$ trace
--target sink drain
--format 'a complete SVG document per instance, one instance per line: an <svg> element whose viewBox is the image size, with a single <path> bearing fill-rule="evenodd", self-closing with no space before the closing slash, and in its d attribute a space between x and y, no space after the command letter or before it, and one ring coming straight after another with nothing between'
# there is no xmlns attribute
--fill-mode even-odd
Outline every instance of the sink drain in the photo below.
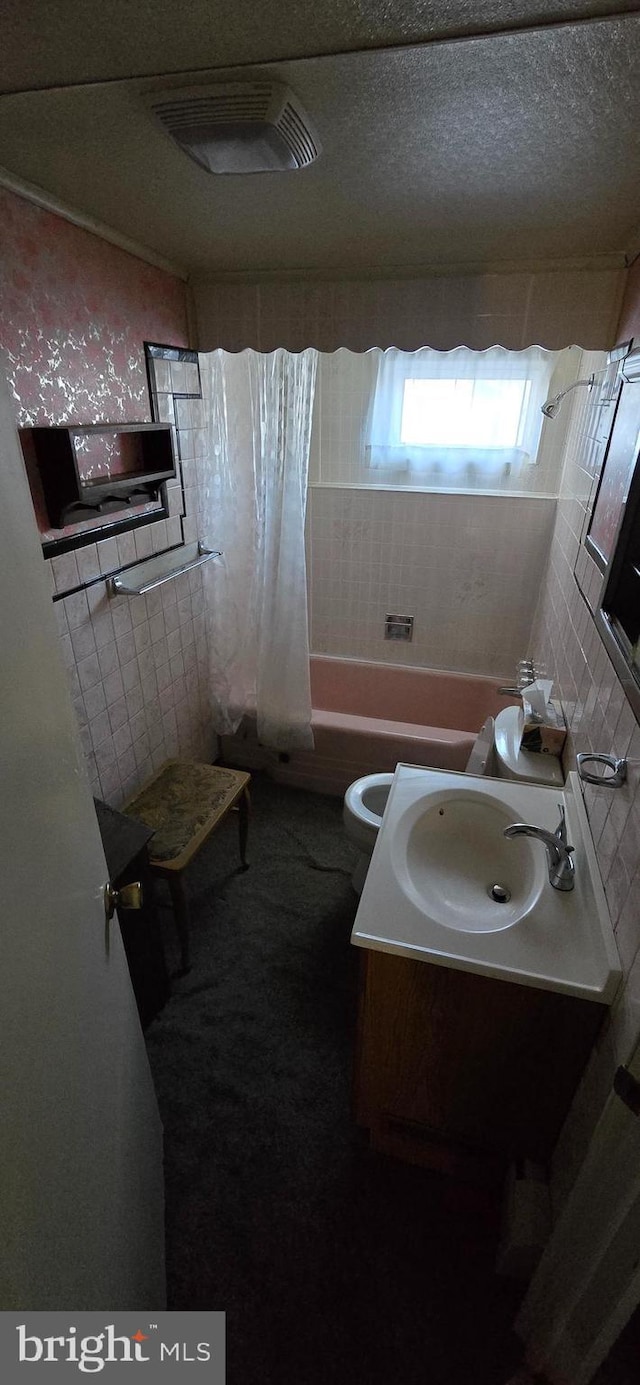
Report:
<svg viewBox="0 0 640 1385"><path fill-rule="evenodd" d="M509 902L511 898L511 893L509 889L497 883L487 887L487 892L490 898L495 902L503 904Z"/></svg>

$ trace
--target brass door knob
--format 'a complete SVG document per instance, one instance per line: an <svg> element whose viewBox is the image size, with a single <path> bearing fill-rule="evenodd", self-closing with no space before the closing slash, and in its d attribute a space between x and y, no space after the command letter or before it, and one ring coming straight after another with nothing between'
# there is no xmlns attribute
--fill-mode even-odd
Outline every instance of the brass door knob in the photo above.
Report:
<svg viewBox="0 0 640 1385"><path fill-rule="evenodd" d="M104 894L105 914L107 921L111 920L117 908L128 910L141 909L143 904L143 892L141 882L133 882L116 891L109 882L104 886Z"/></svg>

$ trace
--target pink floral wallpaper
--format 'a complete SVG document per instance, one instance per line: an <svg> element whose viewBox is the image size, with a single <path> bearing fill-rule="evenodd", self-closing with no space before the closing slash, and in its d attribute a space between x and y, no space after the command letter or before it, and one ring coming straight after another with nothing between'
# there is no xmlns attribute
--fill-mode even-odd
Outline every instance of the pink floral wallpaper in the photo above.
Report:
<svg viewBox="0 0 640 1385"><path fill-rule="evenodd" d="M0 347L17 409L19 426L54 423L149 420L150 412L143 347L144 339L179 346L188 346L185 289L183 282L0 187Z"/></svg>

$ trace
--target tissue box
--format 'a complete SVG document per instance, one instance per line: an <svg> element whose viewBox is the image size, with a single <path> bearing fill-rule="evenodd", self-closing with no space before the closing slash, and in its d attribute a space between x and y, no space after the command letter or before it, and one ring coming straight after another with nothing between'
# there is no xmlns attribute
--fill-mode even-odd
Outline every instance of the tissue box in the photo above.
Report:
<svg viewBox="0 0 640 1385"><path fill-rule="evenodd" d="M527 700L523 698L523 724L521 742L521 748L531 752L552 754L560 757L566 739L567 729L563 712L559 703L549 700L546 705L543 722L533 711Z"/></svg>

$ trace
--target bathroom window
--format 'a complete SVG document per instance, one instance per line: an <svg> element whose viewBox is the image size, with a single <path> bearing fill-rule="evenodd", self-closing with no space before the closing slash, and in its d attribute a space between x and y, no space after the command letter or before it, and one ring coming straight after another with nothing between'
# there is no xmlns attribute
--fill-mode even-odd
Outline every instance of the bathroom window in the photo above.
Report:
<svg viewBox="0 0 640 1385"><path fill-rule="evenodd" d="M451 484L499 485L504 477L520 473L523 468L536 462L543 419L539 408L547 395L557 354L535 347L517 353L498 347L479 353L463 347L445 353L426 348L410 354L393 349L380 353L367 432L366 463L370 468L412 473L417 481L446 476Z"/></svg>
<svg viewBox="0 0 640 1385"><path fill-rule="evenodd" d="M510 450L517 447L530 393L530 380L518 380L445 378L437 380L408 377L404 382L401 408L399 444L427 448L473 448Z"/></svg>
<svg viewBox="0 0 640 1385"><path fill-rule="evenodd" d="M520 353L497 347L482 353L461 347L446 353L424 348L413 353L375 348L360 354L343 349L319 355L310 452L310 486L315 487L347 487L356 489L524 496L557 497L567 415L556 421L545 420L539 409L546 397L569 387L584 373L583 352L576 346L553 352L534 347Z"/></svg>

